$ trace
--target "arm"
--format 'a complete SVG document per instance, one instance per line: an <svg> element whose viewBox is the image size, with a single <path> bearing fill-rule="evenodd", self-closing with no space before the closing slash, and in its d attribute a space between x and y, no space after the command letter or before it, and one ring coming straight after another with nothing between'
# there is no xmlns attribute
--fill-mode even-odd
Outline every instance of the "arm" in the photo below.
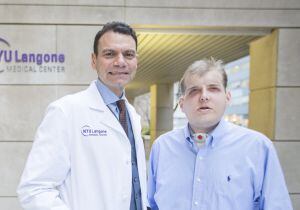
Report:
<svg viewBox="0 0 300 210"><path fill-rule="evenodd" d="M284 176L273 144L271 144L267 152L265 159L264 171L264 175L261 193L260 204L260 209L263 210L293 210L291 203L289 195L284 178Z"/></svg>
<svg viewBox="0 0 300 210"><path fill-rule="evenodd" d="M153 144L152 147L150 154L149 161L148 181L148 206L149 206L148 208L152 210L158 210L157 204L156 203L154 197L156 190L156 173L157 163L156 161L158 153L156 151L156 144Z"/></svg>
<svg viewBox="0 0 300 210"><path fill-rule="evenodd" d="M60 193L57 188L63 183L70 169L70 164L68 144L68 135L66 129L66 120L65 113L58 107L51 104L48 108L46 115L37 131L33 146L30 153L19 185L17 191L21 205L25 210L39 210L43 209L56 210L69 210L69 209L60 198Z"/></svg>

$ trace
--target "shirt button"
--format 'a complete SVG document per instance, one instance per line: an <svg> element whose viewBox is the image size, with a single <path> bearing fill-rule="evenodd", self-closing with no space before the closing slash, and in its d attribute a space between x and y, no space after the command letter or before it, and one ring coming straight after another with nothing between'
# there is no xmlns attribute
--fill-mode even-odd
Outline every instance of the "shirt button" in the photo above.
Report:
<svg viewBox="0 0 300 210"><path fill-rule="evenodd" d="M200 182L202 180L199 178L197 178L197 182Z"/></svg>
<svg viewBox="0 0 300 210"><path fill-rule="evenodd" d="M201 156L199 156L199 160L203 160L203 157Z"/></svg>
<svg viewBox="0 0 300 210"><path fill-rule="evenodd" d="M198 203L197 200L196 202L195 200L194 205L196 205L197 207Z"/></svg>
<svg viewBox="0 0 300 210"><path fill-rule="evenodd" d="M136 177L134 177L134 182L137 182L138 180L138 178Z"/></svg>

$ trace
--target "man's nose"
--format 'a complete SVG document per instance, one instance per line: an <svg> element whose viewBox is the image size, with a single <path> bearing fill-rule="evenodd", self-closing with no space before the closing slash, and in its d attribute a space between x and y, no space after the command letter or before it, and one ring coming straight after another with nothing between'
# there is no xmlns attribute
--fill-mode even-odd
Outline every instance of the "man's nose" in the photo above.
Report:
<svg viewBox="0 0 300 210"><path fill-rule="evenodd" d="M200 101L207 101L209 98L209 94L206 88L203 88L201 92L200 99Z"/></svg>
<svg viewBox="0 0 300 210"><path fill-rule="evenodd" d="M121 54L120 54L117 56L116 57L114 61L114 66L123 67L124 67L126 63L125 60L124 56Z"/></svg>

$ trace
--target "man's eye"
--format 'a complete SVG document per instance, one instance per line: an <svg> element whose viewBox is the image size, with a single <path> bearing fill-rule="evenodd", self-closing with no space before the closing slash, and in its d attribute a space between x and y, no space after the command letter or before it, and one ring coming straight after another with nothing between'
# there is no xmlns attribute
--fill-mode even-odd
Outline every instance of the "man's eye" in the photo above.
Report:
<svg viewBox="0 0 300 210"><path fill-rule="evenodd" d="M192 96L193 95L198 93L200 91L197 89L190 89L192 90L188 91L188 95Z"/></svg>
<svg viewBox="0 0 300 210"><path fill-rule="evenodd" d="M136 57L136 53L134 52L125 52L124 55L125 58L128 59L132 59Z"/></svg>
<svg viewBox="0 0 300 210"><path fill-rule="evenodd" d="M219 91L221 89L218 87L210 87L209 89L212 91Z"/></svg>
<svg viewBox="0 0 300 210"><path fill-rule="evenodd" d="M104 53L103 52L103 56L109 58L114 57L115 53L111 51L109 51Z"/></svg>

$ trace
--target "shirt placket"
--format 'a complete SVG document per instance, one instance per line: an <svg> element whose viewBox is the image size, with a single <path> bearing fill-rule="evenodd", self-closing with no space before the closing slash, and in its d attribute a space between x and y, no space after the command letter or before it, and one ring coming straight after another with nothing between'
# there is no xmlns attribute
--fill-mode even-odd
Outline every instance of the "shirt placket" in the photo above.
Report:
<svg viewBox="0 0 300 210"><path fill-rule="evenodd" d="M202 147L204 148L199 148L198 151L195 162L194 178L193 183L193 188L192 205L191 209L194 210L202 210L203 208L202 204L203 204L205 185L205 168L207 167L206 164L205 160L207 156L207 152L208 152L207 146Z"/></svg>

